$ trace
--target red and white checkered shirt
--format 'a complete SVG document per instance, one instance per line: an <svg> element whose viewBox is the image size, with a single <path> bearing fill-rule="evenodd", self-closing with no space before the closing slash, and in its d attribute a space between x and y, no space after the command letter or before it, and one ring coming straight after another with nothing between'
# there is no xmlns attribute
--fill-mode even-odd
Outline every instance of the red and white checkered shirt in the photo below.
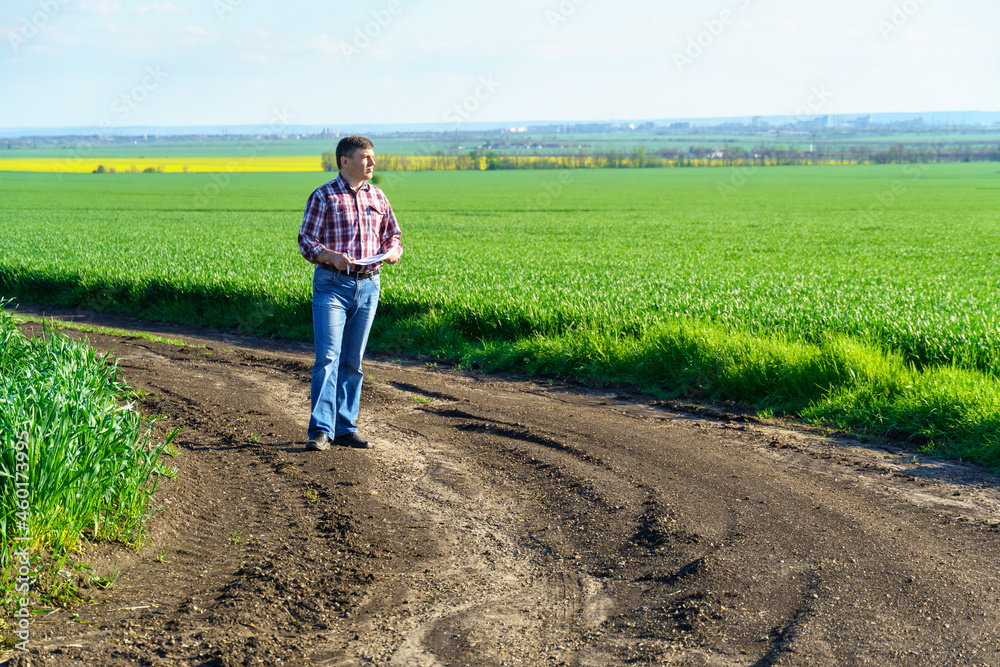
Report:
<svg viewBox="0 0 1000 667"><path fill-rule="evenodd" d="M299 247L303 257L316 264L316 257L325 249L346 254L353 259L359 259L390 251L394 247L403 247L400 240L401 232L389 201L380 189L365 180L355 193L339 174L338 178L323 185L313 192L307 202L298 238ZM360 267L364 270L372 271L382 266L381 262Z"/></svg>

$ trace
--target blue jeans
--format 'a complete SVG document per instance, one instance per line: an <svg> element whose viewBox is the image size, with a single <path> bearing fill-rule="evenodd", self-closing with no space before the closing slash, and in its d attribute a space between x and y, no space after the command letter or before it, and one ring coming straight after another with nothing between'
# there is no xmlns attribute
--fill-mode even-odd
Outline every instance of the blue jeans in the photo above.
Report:
<svg viewBox="0 0 1000 667"><path fill-rule="evenodd" d="M314 273L312 303L315 349L315 359L311 380L311 415L308 430L309 439L325 433L331 438L357 431L356 421L359 410L363 376L361 363L379 299L380 277L376 275L366 279L359 279L335 273L317 266Z"/></svg>

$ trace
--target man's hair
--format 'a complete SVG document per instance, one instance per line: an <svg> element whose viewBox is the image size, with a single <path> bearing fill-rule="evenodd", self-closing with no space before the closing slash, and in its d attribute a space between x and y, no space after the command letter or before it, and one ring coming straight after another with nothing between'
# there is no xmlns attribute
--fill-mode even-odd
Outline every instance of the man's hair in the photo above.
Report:
<svg viewBox="0 0 1000 667"><path fill-rule="evenodd" d="M369 149L374 150L373 144L368 138L361 136L345 136L339 142L336 149L336 158L338 170L342 167L342 157L352 157L355 151L359 149L364 150Z"/></svg>

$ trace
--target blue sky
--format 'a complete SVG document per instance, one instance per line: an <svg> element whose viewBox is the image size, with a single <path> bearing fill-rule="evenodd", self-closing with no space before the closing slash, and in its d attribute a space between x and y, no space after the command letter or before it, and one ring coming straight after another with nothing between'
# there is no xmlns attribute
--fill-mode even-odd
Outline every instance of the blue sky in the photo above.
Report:
<svg viewBox="0 0 1000 667"><path fill-rule="evenodd" d="M1000 39L1000 4L993 0L841 0L837 3L796 0L719 0L697 3L639 0L507 0L502 3L474 3L469 0L376 0L367 2L230 0L116 1L112 0L4 0L0 13L0 127L265 124L270 123L321 124L623 119L967 110L1000 111Z"/></svg>

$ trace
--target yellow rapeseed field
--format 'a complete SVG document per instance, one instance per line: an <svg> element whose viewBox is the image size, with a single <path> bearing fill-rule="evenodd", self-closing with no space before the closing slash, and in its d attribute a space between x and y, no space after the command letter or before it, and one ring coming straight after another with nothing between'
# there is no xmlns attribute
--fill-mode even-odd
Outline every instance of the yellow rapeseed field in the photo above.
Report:
<svg viewBox="0 0 1000 667"><path fill-rule="evenodd" d="M165 173L197 172L307 172L322 171L320 156L260 156L256 157L193 157L171 158L24 158L0 159L0 171L56 172L69 173L91 173L101 166L109 171L113 168L117 172L140 172L152 168Z"/></svg>
<svg viewBox="0 0 1000 667"><path fill-rule="evenodd" d="M101 165L106 170L120 173L141 172L150 169L163 173L248 172L322 172L321 158L317 156L260 156L254 157L92 158L69 157L59 158L0 158L0 171L92 173ZM484 170L491 167L487 157L451 156L417 156L383 155L375 158L381 171L462 170ZM507 169L600 168L610 166L636 166L627 158L621 158L616 165L608 165L608 158L603 156L501 156L495 168ZM681 160L657 158L657 163L647 166L670 167L772 166L779 163L773 160L762 162L755 160L727 160L706 158ZM806 165L834 165L846 162L810 160L798 163Z"/></svg>

